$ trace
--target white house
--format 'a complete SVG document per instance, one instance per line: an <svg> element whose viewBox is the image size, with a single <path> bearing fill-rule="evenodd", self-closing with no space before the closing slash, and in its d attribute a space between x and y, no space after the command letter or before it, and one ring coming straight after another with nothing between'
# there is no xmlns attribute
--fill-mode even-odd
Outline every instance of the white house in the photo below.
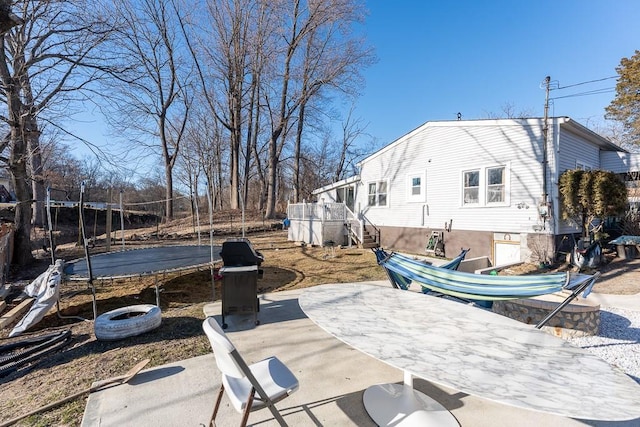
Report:
<svg viewBox="0 0 640 427"><path fill-rule="evenodd" d="M389 249L423 253L432 236L439 238L444 247L432 245L428 249L444 249L445 256L453 257L463 248L471 248L470 256L488 256L495 265L518 261L540 261L553 259L561 245L567 245L567 237L580 231L576 226L560 220L558 178L563 171L574 168L611 170L627 174L631 169L640 170L638 157L615 145L606 139L567 117L556 117L545 120L541 118L444 121L426 123L364 159L359 165L360 172L357 176L313 191L318 204L345 203L348 211L370 232L379 236L378 244Z"/></svg>

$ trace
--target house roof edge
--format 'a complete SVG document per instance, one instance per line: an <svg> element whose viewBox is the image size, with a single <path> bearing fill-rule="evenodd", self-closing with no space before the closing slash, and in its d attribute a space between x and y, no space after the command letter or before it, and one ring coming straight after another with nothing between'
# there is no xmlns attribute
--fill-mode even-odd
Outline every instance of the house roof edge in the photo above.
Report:
<svg viewBox="0 0 640 427"><path fill-rule="evenodd" d="M316 189L312 191L312 195L316 195L342 186L356 182L360 180L360 175L355 175L344 179L324 186L320 188Z"/></svg>

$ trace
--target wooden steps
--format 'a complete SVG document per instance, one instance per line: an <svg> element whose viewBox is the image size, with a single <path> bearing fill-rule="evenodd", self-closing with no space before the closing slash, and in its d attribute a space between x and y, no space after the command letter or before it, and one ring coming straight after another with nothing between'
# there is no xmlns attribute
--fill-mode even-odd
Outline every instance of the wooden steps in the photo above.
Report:
<svg viewBox="0 0 640 427"><path fill-rule="evenodd" d="M375 248L379 247L379 245L372 236L368 233L366 229L364 230L363 231L363 241L361 245L362 247L366 249Z"/></svg>

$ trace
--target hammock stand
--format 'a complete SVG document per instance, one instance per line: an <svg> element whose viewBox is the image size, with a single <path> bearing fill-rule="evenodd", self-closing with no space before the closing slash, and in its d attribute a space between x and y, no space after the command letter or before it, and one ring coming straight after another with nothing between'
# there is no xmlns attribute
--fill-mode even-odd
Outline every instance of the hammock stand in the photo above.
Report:
<svg viewBox="0 0 640 427"><path fill-rule="evenodd" d="M453 269L433 266L393 252L389 254L381 248L374 249L379 265L385 269L393 286L400 289L407 290L410 284L414 281L420 285L425 293L432 291L466 300L483 301L490 301L529 298L558 292L569 289L572 293L546 317L537 324L535 328L539 329L544 325L582 292L585 299L590 293L595 282L600 276L599 271L593 275L578 274L573 277L570 272L539 275L509 276L499 276L475 274L457 271ZM465 252L447 264L452 264L460 256L464 257Z"/></svg>

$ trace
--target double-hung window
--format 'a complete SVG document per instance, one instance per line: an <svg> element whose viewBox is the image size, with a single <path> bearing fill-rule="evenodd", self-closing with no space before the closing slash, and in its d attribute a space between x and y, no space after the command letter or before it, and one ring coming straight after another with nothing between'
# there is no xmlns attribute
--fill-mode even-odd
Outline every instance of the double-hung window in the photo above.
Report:
<svg viewBox="0 0 640 427"><path fill-rule="evenodd" d="M489 207L504 206L509 204L509 164L505 165L497 165L462 171L462 205L480 207L485 206Z"/></svg>
<svg viewBox="0 0 640 427"><path fill-rule="evenodd" d="M411 180L411 195L414 196L420 196L421 194L421 177L417 176L419 177L412 177Z"/></svg>
<svg viewBox="0 0 640 427"><path fill-rule="evenodd" d="M505 202L505 167L503 166L497 167L487 168L486 204L497 203L501 203Z"/></svg>
<svg viewBox="0 0 640 427"><path fill-rule="evenodd" d="M581 160L576 160L576 169L580 170L589 171L593 169L592 167L584 162L580 161Z"/></svg>
<svg viewBox="0 0 640 427"><path fill-rule="evenodd" d="M368 185L368 206L387 206L387 181L378 181L376 182L370 182Z"/></svg>
<svg viewBox="0 0 640 427"><path fill-rule="evenodd" d="M463 174L463 204L466 205L475 204L479 204L479 197L480 175L480 170L464 171Z"/></svg>
<svg viewBox="0 0 640 427"><path fill-rule="evenodd" d="M408 202L426 202L426 174L423 172L421 173L408 174L406 177L406 198Z"/></svg>

